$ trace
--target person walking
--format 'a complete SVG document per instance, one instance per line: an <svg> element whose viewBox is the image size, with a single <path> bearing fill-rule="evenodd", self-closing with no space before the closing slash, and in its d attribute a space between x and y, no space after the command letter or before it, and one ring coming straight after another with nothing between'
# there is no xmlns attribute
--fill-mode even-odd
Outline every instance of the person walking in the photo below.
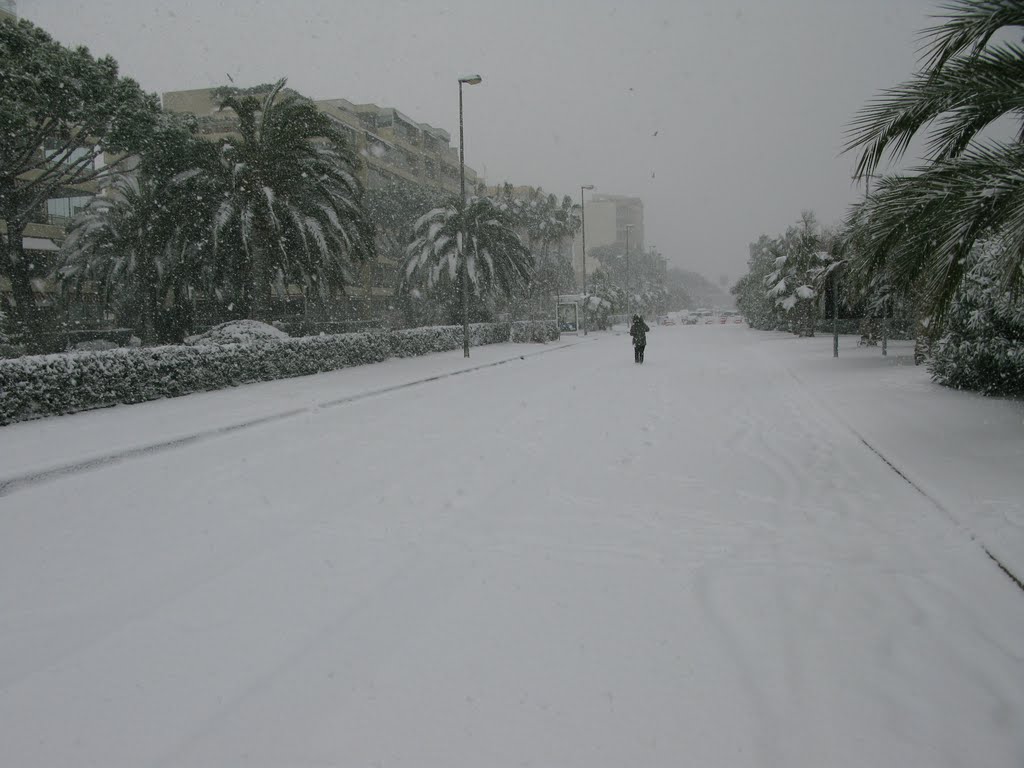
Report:
<svg viewBox="0 0 1024 768"><path fill-rule="evenodd" d="M641 315L638 314L633 316L632 324L629 331L634 345L634 351L635 363L642 364L644 361L644 353L646 345L646 333L651 330L644 321Z"/></svg>

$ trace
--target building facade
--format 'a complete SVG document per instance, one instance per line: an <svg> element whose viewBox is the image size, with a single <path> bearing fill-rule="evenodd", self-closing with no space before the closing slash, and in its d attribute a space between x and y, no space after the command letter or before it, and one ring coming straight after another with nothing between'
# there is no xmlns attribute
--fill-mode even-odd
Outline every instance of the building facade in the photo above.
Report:
<svg viewBox="0 0 1024 768"><path fill-rule="evenodd" d="M595 207L598 221L596 234L605 242L595 242L594 245L614 245L625 249L627 226L631 227L629 234L630 249L643 250L645 241L644 232L644 213L642 201L639 197L596 193L592 198L592 203ZM614 239L609 242L606 238L614 231ZM588 245L592 244L588 235Z"/></svg>
<svg viewBox="0 0 1024 768"><path fill-rule="evenodd" d="M590 274L602 266L598 260L589 255L592 249L611 246L625 252L627 225L631 226L629 233L629 249L632 254L643 250L645 241L643 203L639 197L596 193L588 200L584 199L584 213L587 254L586 272ZM583 268L582 238L578 235L573 242L573 265L581 285Z"/></svg>
<svg viewBox="0 0 1024 768"><path fill-rule="evenodd" d="M350 145L362 158L361 181L367 189L383 188L391 181L400 180L458 195L460 182L458 149L450 145L451 137L447 131L412 119L397 109L369 104L357 104L341 98L314 101L320 111L329 118L348 140ZM231 109L220 109L215 97L216 88L168 92L161 95L165 111L194 115L198 121L200 134L213 141L234 135L238 118ZM475 188L479 180L475 170L467 165L465 170L467 189Z"/></svg>

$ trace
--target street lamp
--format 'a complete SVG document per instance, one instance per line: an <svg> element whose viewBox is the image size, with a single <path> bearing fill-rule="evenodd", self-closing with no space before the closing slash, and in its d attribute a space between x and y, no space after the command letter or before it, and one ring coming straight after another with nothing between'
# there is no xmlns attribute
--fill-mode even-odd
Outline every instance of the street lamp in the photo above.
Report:
<svg viewBox="0 0 1024 768"><path fill-rule="evenodd" d="M459 78L459 137L460 159L460 215L464 228L466 201L464 151L463 110L463 85L476 85L482 82L480 74L473 74ZM462 293L464 336L464 357L469 359L469 324L468 320L469 302L468 271L468 254L464 253L466 236L463 230L460 246L464 260L462 282Z"/></svg>
<svg viewBox="0 0 1024 768"><path fill-rule="evenodd" d="M584 305L583 321L584 335L588 335L587 318L586 312L588 306L586 270L586 255L585 222L584 190L594 190L594 185L591 184L587 185L581 185L581 224L582 246L582 289Z"/></svg>
<svg viewBox="0 0 1024 768"><path fill-rule="evenodd" d="M626 227L626 314L627 318L631 318L630 305L630 231L633 227L633 224L627 224ZM627 319L626 323L630 323L629 319Z"/></svg>

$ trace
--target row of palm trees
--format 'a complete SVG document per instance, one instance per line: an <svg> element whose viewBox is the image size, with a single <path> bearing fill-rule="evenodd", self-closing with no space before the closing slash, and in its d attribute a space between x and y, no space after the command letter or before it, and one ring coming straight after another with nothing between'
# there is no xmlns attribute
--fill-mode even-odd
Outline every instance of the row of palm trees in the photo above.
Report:
<svg viewBox="0 0 1024 768"><path fill-rule="evenodd" d="M439 201L436 196L392 188L365 192L358 181L359 160L330 120L281 81L268 88L221 91L221 105L238 115L237 136L213 144L195 137L194 127L176 116L163 115L159 133L130 175L117 176L74 222L63 250L59 275L69 295L99 287L107 301L137 328L147 343L156 336L157 317L168 302L185 304L196 292L219 303L230 315L268 320L272 312L273 288L282 296L289 285L300 287L307 301L327 303L357 281L359 269L376 258L378 248L405 261L397 281L400 291L445 302L459 290L464 269L476 300L497 294L525 295L531 283L563 282L573 273L560 244L579 230L579 214L568 197L561 202L537 189L521 200L508 185L497 196Z"/></svg>
<svg viewBox="0 0 1024 768"><path fill-rule="evenodd" d="M157 313L170 296L180 303L192 290L218 298L238 316L266 317L271 299L270 286L297 282L309 296L326 298L352 280L354 266L375 256L374 236L356 171L357 160L341 134L310 101L284 89L284 79L262 94L233 92L223 95L222 105L238 114L238 138L211 143L196 138L190 125L166 115L158 136L133 173L116 177L74 222L64 246L59 276L71 292L98 285L123 316L136 318L146 341L152 338Z"/></svg>

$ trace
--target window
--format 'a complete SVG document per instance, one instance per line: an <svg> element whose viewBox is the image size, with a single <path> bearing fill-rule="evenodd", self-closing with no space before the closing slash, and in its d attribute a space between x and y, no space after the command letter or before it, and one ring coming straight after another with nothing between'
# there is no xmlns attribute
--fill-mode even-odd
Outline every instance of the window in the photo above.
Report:
<svg viewBox="0 0 1024 768"><path fill-rule="evenodd" d="M52 198L47 201L47 219L50 224L58 226L66 226L77 215L82 212L92 198L91 196L67 196L69 197Z"/></svg>

